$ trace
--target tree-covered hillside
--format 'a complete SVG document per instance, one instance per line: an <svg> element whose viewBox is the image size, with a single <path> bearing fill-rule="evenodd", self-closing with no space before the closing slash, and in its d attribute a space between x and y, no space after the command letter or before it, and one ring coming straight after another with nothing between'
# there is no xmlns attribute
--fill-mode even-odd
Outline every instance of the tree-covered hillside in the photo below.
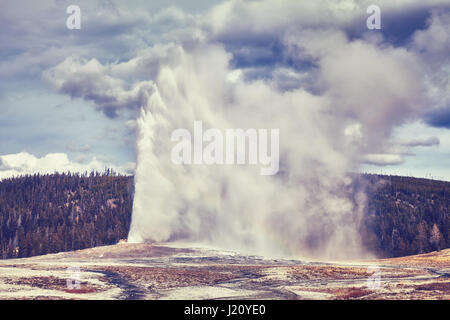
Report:
<svg viewBox="0 0 450 320"><path fill-rule="evenodd" d="M102 245L113 244L127 237L131 218L133 187L133 177L117 176L112 172L108 170L102 174L95 173L81 175L69 174L35 175L2 180L0 184L0 254L2 258L23 257L80 249Z"/></svg>
<svg viewBox="0 0 450 320"><path fill-rule="evenodd" d="M450 207L450 182L398 176L364 175L358 179L358 183L364 186L367 196L367 205L362 227L361 235L366 246L380 257L394 257L428 252L450 247L450 241L449 237L450 225L449 211Z"/></svg>
<svg viewBox="0 0 450 320"><path fill-rule="evenodd" d="M116 243L121 239L126 238L130 225L133 195L133 177L117 176L109 170L102 174L66 174L36 175L0 180L0 258L24 257L73 250ZM354 177L354 190L364 190L367 195L366 212L361 225L361 235L365 246L380 257L392 257L427 252L450 247L449 228L450 182L446 182L405 177L370 175L363 175Z"/></svg>

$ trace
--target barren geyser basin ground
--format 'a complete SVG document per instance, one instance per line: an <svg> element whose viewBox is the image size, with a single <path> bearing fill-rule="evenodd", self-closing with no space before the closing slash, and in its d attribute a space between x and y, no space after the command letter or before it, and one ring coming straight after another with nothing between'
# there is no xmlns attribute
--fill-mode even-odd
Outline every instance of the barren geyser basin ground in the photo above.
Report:
<svg viewBox="0 0 450 320"><path fill-rule="evenodd" d="M419 255L389 259L327 263L295 260L275 259L243 255L234 252L197 248L183 248L161 245L120 243L115 245L36 257L0 261L0 299L446 299L450 299L450 249ZM379 275L379 282L373 277L375 272ZM78 287L74 279L79 279Z"/></svg>

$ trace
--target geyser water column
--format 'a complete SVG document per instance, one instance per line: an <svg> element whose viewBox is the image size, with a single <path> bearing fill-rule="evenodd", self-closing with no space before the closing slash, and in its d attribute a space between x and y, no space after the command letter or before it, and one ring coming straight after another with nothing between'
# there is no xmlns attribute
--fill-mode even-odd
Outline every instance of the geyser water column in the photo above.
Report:
<svg viewBox="0 0 450 320"><path fill-rule="evenodd" d="M360 251L357 228L360 209L349 198L348 157L332 144L339 141L340 128L329 125L321 114L328 105L326 99L314 96L301 89L283 92L262 81L246 81L235 74L229 67L230 57L222 47L202 44L188 51L179 46L170 62L162 67L137 120L137 167L135 177L135 194L131 227L128 240L132 242L151 241L162 242L174 240L199 243L251 253L275 255L332 256L358 255ZM172 140L171 133L178 128L192 129L195 120L201 120L206 129L211 128L222 130L229 128L280 129L281 172L273 176L260 175L259 166L245 165L209 165L203 164L179 165L171 161Z"/></svg>

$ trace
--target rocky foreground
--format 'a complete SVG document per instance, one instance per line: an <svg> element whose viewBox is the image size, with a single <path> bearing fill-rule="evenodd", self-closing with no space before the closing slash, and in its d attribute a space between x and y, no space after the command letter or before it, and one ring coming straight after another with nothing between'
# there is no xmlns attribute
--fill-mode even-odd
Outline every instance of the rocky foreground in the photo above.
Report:
<svg viewBox="0 0 450 320"><path fill-rule="evenodd" d="M171 246L159 246L148 244L120 244L36 257L10 260L0 260L0 299L450 299L450 249L419 255L390 259L336 263L308 262L295 260L271 259L254 256L245 256L232 252L203 249L178 248Z"/></svg>

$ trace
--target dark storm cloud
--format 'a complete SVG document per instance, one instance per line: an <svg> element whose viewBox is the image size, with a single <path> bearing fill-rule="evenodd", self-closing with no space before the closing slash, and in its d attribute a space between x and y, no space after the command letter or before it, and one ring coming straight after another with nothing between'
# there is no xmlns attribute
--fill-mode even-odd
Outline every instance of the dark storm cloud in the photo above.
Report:
<svg viewBox="0 0 450 320"><path fill-rule="evenodd" d="M167 35L167 41L190 34L189 25L193 24L193 18L188 14L176 8L167 8L158 13L147 10L129 10L125 7L118 7L111 1L81 1L77 2L81 9L81 30L70 30L65 26L68 15L65 8L73 2L64 0L56 1L47 0L36 2L18 0L3 3L0 12L0 72L0 78L9 81L0 81L0 91L5 91L6 82L10 83L35 82L39 79L42 71L61 62L67 58L73 56L87 58L97 58L101 63L123 60L128 60L135 56L137 50L147 48L159 37L162 42Z"/></svg>
<svg viewBox="0 0 450 320"><path fill-rule="evenodd" d="M368 15L365 11L361 11L356 17L348 26L344 28L350 39L361 39L368 35L375 33L379 33L383 36L385 41L397 46L402 46L406 44L411 40L411 36L418 30L422 30L426 28L427 22L431 15L431 7L424 4L419 5L415 4L414 6L406 6L399 8L385 8L384 6L380 6L381 14L381 30L367 30L366 21Z"/></svg>
<svg viewBox="0 0 450 320"><path fill-rule="evenodd" d="M450 129L450 107L446 108L444 108L438 109L429 113L425 116L425 122L429 125L434 127Z"/></svg>
<svg viewBox="0 0 450 320"><path fill-rule="evenodd" d="M418 31L425 30L430 26L432 15L450 11L450 5L440 1L426 2L422 3L410 1L401 6L387 1L378 3L381 9L382 30L367 30L366 21L369 15L366 11L367 7L364 2L356 2L354 10L348 15L340 14L344 11L333 11L329 3L322 1L311 3L293 3L288 5L274 2L270 5L254 2L236 2L232 4L223 4L221 9L228 14L218 15L212 14L210 24L204 28L210 32L209 39L223 44L228 52L232 54L231 64L235 68L245 69L245 79L267 79L272 77L271 69L282 67L293 69L297 71L314 71L317 66L316 61L297 52L294 57L285 45L284 40L285 35L295 33L301 30L339 29L345 32L350 41L367 39L374 35L380 35L381 45L388 46L410 48L414 40L414 36ZM297 82L297 87L308 85L306 89L314 93L321 92L322 88L317 84L312 85L310 81ZM289 89L296 87L295 81L289 80L285 85L279 83L279 87ZM277 16L277 6L286 8L285 17ZM258 21L254 21L257 17L261 17Z"/></svg>

